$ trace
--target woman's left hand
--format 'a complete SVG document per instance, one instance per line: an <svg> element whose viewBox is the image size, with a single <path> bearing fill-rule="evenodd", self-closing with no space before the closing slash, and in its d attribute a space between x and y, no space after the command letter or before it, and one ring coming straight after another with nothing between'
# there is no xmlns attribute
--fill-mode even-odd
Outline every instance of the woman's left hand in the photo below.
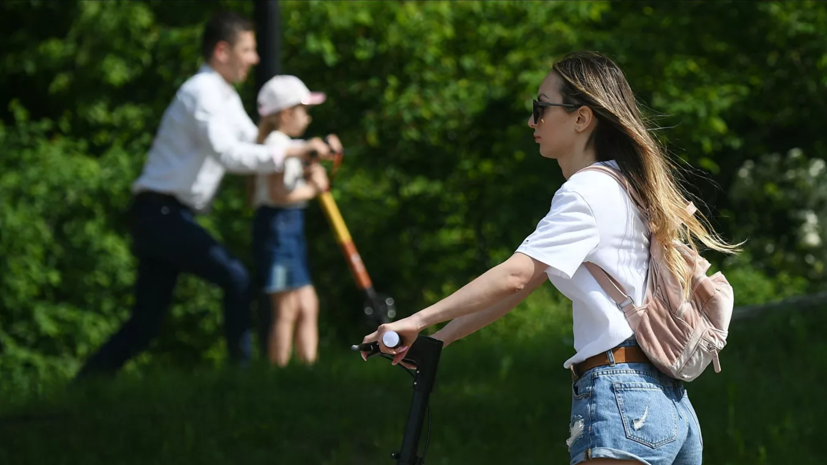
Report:
<svg viewBox="0 0 827 465"><path fill-rule="evenodd" d="M363 339L363 343L368 343L378 341L381 352L388 354L394 355L392 364L396 366L404 357L413 343L415 342L419 332L423 329L419 323L415 315L391 323L380 325L376 331L368 335ZM389 348L383 343L382 338L387 331L394 331L400 336L400 344L395 348ZM362 357L366 360L366 353L362 351Z"/></svg>

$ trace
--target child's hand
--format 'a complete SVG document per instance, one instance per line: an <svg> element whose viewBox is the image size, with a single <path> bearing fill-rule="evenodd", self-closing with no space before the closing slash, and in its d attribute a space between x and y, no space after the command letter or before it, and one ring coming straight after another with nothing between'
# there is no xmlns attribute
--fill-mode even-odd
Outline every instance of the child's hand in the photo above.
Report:
<svg viewBox="0 0 827 465"><path fill-rule="evenodd" d="M325 169L320 163L314 163L305 168L305 176L309 183L317 188L321 192L327 191L329 188L329 180Z"/></svg>
<svg viewBox="0 0 827 465"><path fill-rule="evenodd" d="M325 138L328 144L335 154L339 154L343 153L343 146L339 138L334 134L330 134Z"/></svg>

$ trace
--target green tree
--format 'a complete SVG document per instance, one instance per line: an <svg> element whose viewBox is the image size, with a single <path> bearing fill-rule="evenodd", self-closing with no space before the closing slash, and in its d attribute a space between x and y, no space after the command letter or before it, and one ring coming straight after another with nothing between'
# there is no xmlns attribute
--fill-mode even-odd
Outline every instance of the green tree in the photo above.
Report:
<svg viewBox="0 0 827 465"><path fill-rule="evenodd" d="M540 158L526 128L532 95L554 60L571 50L595 49L618 61L672 153L704 171L705 176L688 175L687 186L704 200L725 237L747 242L749 260L717 263L727 271L745 270L743 282L766 282L782 276L802 291L820 288L824 278L819 260L808 262L795 241L778 241L780 255L765 252L768 241L797 235L802 223L791 216L773 217L773 228L766 228L765 205L737 180L739 171L748 160L762 167L765 155L800 148L808 164L825 156L819 116L825 114L827 46L818 33L827 27L827 7L818 2L776 3L710 2L282 2L283 68L331 97L314 112L313 135L337 132L349 149L333 191L377 287L395 296L403 314L418 310L509 255L547 210L553 193L563 181L554 164ZM197 69L200 27L215 8L224 7L251 14L251 2L111 2L34 0L0 3L0 147L0 326L0 380L19 379L8 372L66 376L119 324L130 306L134 272L125 217L130 183L138 175L153 134L177 87ZM173 363L221 359L219 291L190 278L181 282L164 333L148 357ZM314 276L321 293L325 339L334 341L362 334L357 295L321 212L313 206L308 221ZM249 263L250 212L244 203L244 178L228 177L213 210L202 222ZM817 199L793 182L782 185L785 205ZM255 101L250 81L239 89L248 105ZM765 280L748 278L755 269ZM773 298L776 287L761 294Z"/></svg>

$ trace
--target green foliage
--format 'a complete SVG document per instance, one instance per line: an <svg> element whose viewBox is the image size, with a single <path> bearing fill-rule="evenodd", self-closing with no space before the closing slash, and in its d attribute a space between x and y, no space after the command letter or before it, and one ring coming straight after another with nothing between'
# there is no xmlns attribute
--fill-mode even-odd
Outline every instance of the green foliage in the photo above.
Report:
<svg viewBox="0 0 827 465"><path fill-rule="evenodd" d="M823 181L825 174L825 161L820 158L806 159L800 149L792 149L784 156L776 153L762 156L755 160L747 160L738 172L731 189L731 197L735 207L742 207L744 211L737 226L745 235L750 234L751 249L763 252L764 258L757 265L769 274L790 273L808 278L814 282L824 282L827 259L827 245L825 241L825 224L827 220L827 186ZM762 209L750 208L750 205L761 205Z"/></svg>
<svg viewBox="0 0 827 465"><path fill-rule="evenodd" d="M311 88L326 91L331 98L315 111L309 136L337 132L349 150L333 191L377 288L394 295L404 315L440 298L509 255L547 210L553 194L563 180L553 162L539 158L526 126L532 97L552 62L570 50L597 49L617 59L653 119L675 155L708 172L709 180L690 174L686 186L704 200L724 237L747 241L748 258L714 262L735 280L739 302L758 302L818 288L823 280L823 252L800 249L801 219L794 215L767 216L766 199L776 212L791 204L822 208L815 180L782 182L783 200L768 196L758 201L737 175L746 161L798 147L812 164L827 152L820 135L827 83L827 46L818 32L827 28L827 7L819 3L464 2L282 2L283 72L300 76ZM215 8L225 6L251 15L252 2L94 2L30 0L0 4L0 79L0 253L0 380L34 390L42 377L64 378L117 327L129 310L134 269L124 212L129 202L129 184L137 177L162 114L178 86L197 69L200 27ZM181 281L162 337L141 360L187 365L222 360L219 290L189 277ZM314 204L307 217L313 269L322 302L323 337L329 343L362 336L357 293L321 212ZM244 203L244 179L228 177L205 225L248 263L251 213ZM549 331L540 312L515 319L507 331ZM533 297L556 313L565 313L565 301L551 292ZM251 107L255 86L250 81L239 90ZM769 170L756 178L763 186L773 181ZM779 238L771 254L766 246Z"/></svg>

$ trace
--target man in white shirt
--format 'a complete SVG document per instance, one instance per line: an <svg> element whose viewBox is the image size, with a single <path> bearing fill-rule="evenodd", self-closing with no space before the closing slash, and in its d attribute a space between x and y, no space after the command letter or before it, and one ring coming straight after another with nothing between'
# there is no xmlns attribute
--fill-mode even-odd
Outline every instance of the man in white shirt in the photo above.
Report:
<svg viewBox="0 0 827 465"><path fill-rule="evenodd" d="M277 148L256 144L258 129L248 116L233 85L245 81L250 67L259 62L252 22L236 14L225 12L216 15L206 24L202 40L202 53L205 63L198 72L181 86L166 111L150 150L142 173L133 185L132 226L133 246L139 265L135 291L136 301L129 320L87 363L79 374L114 373L129 359L146 348L159 331L162 320L170 304L178 274L191 273L221 287L224 292L224 324L230 358L241 363L248 361L251 352L249 306L251 295L250 279L243 264L194 220L194 214L207 211L225 173L251 174L281 171L285 157L308 157L314 150L323 156L329 153L329 147L319 140L300 146Z"/></svg>

